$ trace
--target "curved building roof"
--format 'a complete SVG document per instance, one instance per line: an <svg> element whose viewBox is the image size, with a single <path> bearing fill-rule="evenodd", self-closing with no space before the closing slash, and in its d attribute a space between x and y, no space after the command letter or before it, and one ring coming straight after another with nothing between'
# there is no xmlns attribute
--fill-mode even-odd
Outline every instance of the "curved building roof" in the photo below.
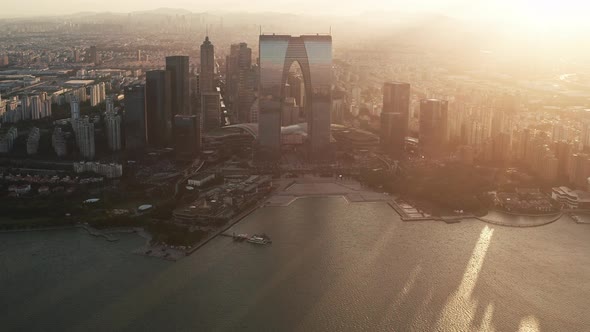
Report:
<svg viewBox="0 0 590 332"><path fill-rule="evenodd" d="M300 123L298 124L281 127L281 135L296 135L298 134L303 136L307 136L307 123ZM242 123L240 124L236 124L223 127L224 128L238 128L243 130L251 134L256 140L258 137L258 123Z"/></svg>

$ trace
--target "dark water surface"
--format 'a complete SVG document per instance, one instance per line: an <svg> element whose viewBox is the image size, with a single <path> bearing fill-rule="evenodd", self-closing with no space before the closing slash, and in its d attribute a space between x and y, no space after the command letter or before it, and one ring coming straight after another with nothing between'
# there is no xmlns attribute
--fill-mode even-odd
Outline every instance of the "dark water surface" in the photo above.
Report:
<svg viewBox="0 0 590 332"><path fill-rule="evenodd" d="M590 225L579 225L565 217L550 225L534 228L509 228L490 225L474 220L451 225L440 222L402 222L386 203L348 203L342 198L309 198L299 200L287 207L269 207L258 210L234 227L235 232L266 233L272 237L273 245L265 247L233 242L230 238L219 237L188 258L175 263L135 255L130 252L145 241L134 235L122 235L120 242L112 243L89 236L79 230L0 234L0 331L99 331L114 330L137 331L427 331L590 331Z"/></svg>

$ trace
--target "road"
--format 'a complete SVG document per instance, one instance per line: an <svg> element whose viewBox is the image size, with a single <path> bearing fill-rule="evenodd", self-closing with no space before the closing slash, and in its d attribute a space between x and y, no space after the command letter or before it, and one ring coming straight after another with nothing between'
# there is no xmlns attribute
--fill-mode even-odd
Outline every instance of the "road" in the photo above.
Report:
<svg viewBox="0 0 590 332"><path fill-rule="evenodd" d="M187 181L201 170L205 162L204 161L196 160L191 166L184 171L182 176L180 180L176 182L175 189L174 198L178 195L180 189L180 185Z"/></svg>

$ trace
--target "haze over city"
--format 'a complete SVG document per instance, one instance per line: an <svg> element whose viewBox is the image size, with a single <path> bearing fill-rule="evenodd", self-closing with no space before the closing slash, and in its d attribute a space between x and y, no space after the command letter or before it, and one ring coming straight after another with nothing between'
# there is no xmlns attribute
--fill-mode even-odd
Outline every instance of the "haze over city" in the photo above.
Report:
<svg viewBox="0 0 590 332"><path fill-rule="evenodd" d="M261 331L584 331L589 327L590 283L590 48L590 4L578 1L526 0L515 1L419 0L313 1L309 0L123 1L8 0L0 8L0 331Z"/></svg>

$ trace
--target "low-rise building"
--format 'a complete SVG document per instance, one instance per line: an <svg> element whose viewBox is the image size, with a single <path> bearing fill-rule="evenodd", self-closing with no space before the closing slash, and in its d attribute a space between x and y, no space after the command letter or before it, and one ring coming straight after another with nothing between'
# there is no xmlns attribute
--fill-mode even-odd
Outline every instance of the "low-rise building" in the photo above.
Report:
<svg viewBox="0 0 590 332"><path fill-rule="evenodd" d="M196 187L200 187L204 185L209 182L213 181L215 179L216 175L213 173L202 173L204 174L199 174L192 178L188 180L188 185Z"/></svg>
<svg viewBox="0 0 590 332"><path fill-rule="evenodd" d="M117 178L122 176L123 172L122 165L113 163L109 164L105 164L96 162L77 162L73 164L75 173L79 173L92 172L104 176L107 178Z"/></svg>
<svg viewBox="0 0 590 332"><path fill-rule="evenodd" d="M563 205L563 207L570 209L590 209L590 193L585 191L579 190L573 190L564 186L552 188L552 198Z"/></svg>

